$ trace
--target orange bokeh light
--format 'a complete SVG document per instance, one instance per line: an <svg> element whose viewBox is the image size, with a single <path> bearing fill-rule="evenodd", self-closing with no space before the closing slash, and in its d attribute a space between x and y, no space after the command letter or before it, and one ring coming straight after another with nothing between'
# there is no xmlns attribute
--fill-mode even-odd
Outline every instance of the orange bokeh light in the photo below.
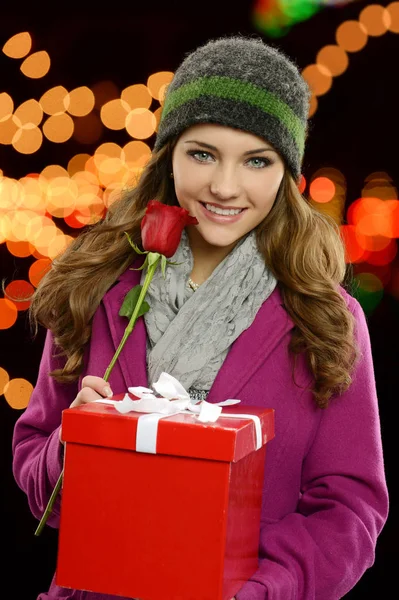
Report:
<svg viewBox="0 0 399 600"><path fill-rule="evenodd" d="M24 241L13 241L7 240L6 244L7 248L11 255L22 258L27 257L31 255L34 249L32 245L28 242Z"/></svg>
<svg viewBox="0 0 399 600"><path fill-rule="evenodd" d="M4 389L4 395L8 403L12 408L17 409L24 409L27 407L31 395L33 390L33 386L30 382L25 379L21 378L14 378L9 381L6 385Z"/></svg>
<svg viewBox="0 0 399 600"><path fill-rule="evenodd" d="M95 98L93 92L86 86L81 86L71 91L64 99L64 107L68 112L74 116L80 117L85 116L91 112L94 107L95 103Z"/></svg>
<svg viewBox="0 0 399 600"><path fill-rule="evenodd" d="M131 111L126 119L126 129L130 136L139 139L145 139L151 136L155 131L156 123L156 119L153 113L146 109L142 109L138 108Z"/></svg>
<svg viewBox="0 0 399 600"><path fill-rule="evenodd" d="M161 71L150 75L147 81L147 86L150 93L153 97L158 100L162 100L161 93L164 93L165 86L167 86L171 81L173 79L174 73L169 71Z"/></svg>
<svg viewBox="0 0 399 600"><path fill-rule="evenodd" d="M25 310L29 308L31 300L30 300L34 292L34 288L28 281L22 280L14 280L8 284L5 288L5 296L14 303L18 311Z"/></svg>
<svg viewBox="0 0 399 600"><path fill-rule="evenodd" d="M359 17L359 21L365 28L369 36L380 36L386 33L391 23L391 18L389 13L382 5L373 4L364 8L361 12Z"/></svg>
<svg viewBox="0 0 399 600"><path fill-rule="evenodd" d="M387 265L393 261L396 256L397 252L397 246L396 241L391 239L386 247L381 250L371 252L367 259L367 262L373 265Z"/></svg>
<svg viewBox="0 0 399 600"><path fill-rule="evenodd" d="M39 51L32 54L26 58L20 67L21 72L27 77L35 79L40 78L46 75L49 71L51 62L48 53L45 51Z"/></svg>
<svg viewBox="0 0 399 600"><path fill-rule="evenodd" d="M16 321L18 313L16 306L13 302L6 298L0 298L0 329L7 329L13 326Z"/></svg>
<svg viewBox="0 0 399 600"><path fill-rule="evenodd" d="M332 79L331 75L327 69L318 64L311 64L303 69L302 75L307 82L312 92L316 96L320 96L326 93L331 88L332 84Z"/></svg>
<svg viewBox="0 0 399 600"><path fill-rule="evenodd" d="M147 86L143 84L135 84L125 88L122 92L121 97L122 101L126 102L129 108L128 108L127 112L137 108L148 109L151 105L153 99Z"/></svg>
<svg viewBox="0 0 399 600"><path fill-rule="evenodd" d="M67 89L63 86L56 86L46 91L41 97L40 100L40 104L44 112L49 115L54 115L58 113L64 113L66 109L67 99L69 97Z"/></svg>
<svg viewBox="0 0 399 600"><path fill-rule="evenodd" d="M29 269L29 279L33 286L37 287L45 274L50 270L52 261L48 258L41 258L32 263Z"/></svg>
<svg viewBox="0 0 399 600"><path fill-rule="evenodd" d="M11 37L4 45L2 49L3 53L7 56L11 58L18 59L22 58L27 55L30 51L32 46L32 39L29 32L21 32Z"/></svg>
<svg viewBox="0 0 399 600"><path fill-rule="evenodd" d="M50 116L44 123L42 129L46 138L55 143L64 143L72 137L74 130L74 121L67 113L59 113Z"/></svg>
<svg viewBox="0 0 399 600"><path fill-rule="evenodd" d="M298 189L301 194L303 194L306 188L307 183L305 178L303 174L301 174L300 179L298 186Z"/></svg>
<svg viewBox="0 0 399 600"><path fill-rule="evenodd" d="M0 395L2 395L5 387L9 381L9 375L7 371L4 368L0 367Z"/></svg>
<svg viewBox="0 0 399 600"><path fill-rule="evenodd" d="M13 137L12 142L13 148L22 154L32 154L36 152L42 146L43 136L41 130L37 126L29 124L17 130Z"/></svg>
<svg viewBox="0 0 399 600"><path fill-rule="evenodd" d="M399 2L396 1L389 4L386 8L386 9L389 14L390 20L389 30L395 33L399 33Z"/></svg>
<svg viewBox="0 0 399 600"><path fill-rule="evenodd" d="M340 230L341 236L344 242L345 248L345 257L347 263L357 263L366 261L371 252L365 249L365 236L362 236L356 233L356 228L352 225L341 225Z"/></svg>
<svg viewBox="0 0 399 600"><path fill-rule="evenodd" d="M338 27L336 31L336 40L338 45L347 52L357 52L364 48L368 39L367 31L364 25L355 20L347 20Z"/></svg>
<svg viewBox="0 0 399 600"><path fill-rule="evenodd" d="M335 185L333 181L326 177L316 177L310 184L309 189L309 193L312 199L316 202L321 203L325 203L330 202L333 198L335 194L336 189Z"/></svg>
<svg viewBox="0 0 399 600"><path fill-rule="evenodd" d="M13 100L10 95L5 92L1 92L3 93L0 93L0 122L7 120L12 115L14 107L14 103Z"/></svg>
<svg viewBox="0 0 399 600"><path fill-rule="evenodd" d="M108 102L102 106L100 113L101 119L103 123L108 129L115 130L120 130L124 128L125 124L126 118L130 111L130 107L128 103L121 99L115 99Z"/></svg>
<svg viewBox="0 0 399 600"><path fill-rule="evenodd" d="M344 49L339 46L335 45L326 45L318 52L316 61L318 65L323 66L328 71L331 76L336 76L340 75L347 69L349 62L348 56Z"/></svg>

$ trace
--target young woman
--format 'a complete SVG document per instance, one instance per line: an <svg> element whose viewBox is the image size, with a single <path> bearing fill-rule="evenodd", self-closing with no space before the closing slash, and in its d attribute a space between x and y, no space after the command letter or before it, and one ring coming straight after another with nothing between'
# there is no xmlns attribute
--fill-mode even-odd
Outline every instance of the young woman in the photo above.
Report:
<svg viewBox="0 0 399 600"><path fill-rule="evenodd" d="M260 405L275 409L276 436L268 449L266 476L264 482L258 570L236 595L237 600L332 600L344 597L373 563L377 538L387 518L388 504L375 382L367 323L362 307L344 288L346 269L343 246L336 224L312 208L298 190L307 126L309 91L296 66L284 54L253 37L233 36L210 41L187 56L169 85L153 154L137 186L111 206L104 220L81 234L55 262L35 293L31 313L34 322L47 328L48 332L36 386L27 409L16 424L13 443L15 479L27 495L33 514L40 519L62 469L63 457L60 427L62 410L139 385L150 386L164 370L178 379L194 398L215 402L228 398L240 398L243 405ZM158 269L146 295L151 308L137 323L107 382L102 378L125 329L118 314L125 293L145 276L128 268L136 258L124 231L140 246L140 223L149 200L185 207L199 224L187 226L173 260L181 265L167 268L165 280ZM60 588L53 581L49 590L38 599L110 600L110 596ZM53 527L59 526L59 500L47 522Z"/></svg>

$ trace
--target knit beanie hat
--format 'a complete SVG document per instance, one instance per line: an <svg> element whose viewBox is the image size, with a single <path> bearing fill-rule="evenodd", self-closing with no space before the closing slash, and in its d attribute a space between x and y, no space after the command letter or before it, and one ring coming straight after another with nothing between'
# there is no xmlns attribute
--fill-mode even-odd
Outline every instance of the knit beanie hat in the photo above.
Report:
<svg viewBox="0 0 399 600"><path fill-rule="evenodd" d="M182 133L187 128L198 123L215 123L247 131L267 140L280 154L296 180L300 175L307 130L307 120L309 108L310 90L295 64L279 50L266 44L260 39L235 35L211 40L185 57L167 88L154 149L159 150L169 139Z"/></svg>

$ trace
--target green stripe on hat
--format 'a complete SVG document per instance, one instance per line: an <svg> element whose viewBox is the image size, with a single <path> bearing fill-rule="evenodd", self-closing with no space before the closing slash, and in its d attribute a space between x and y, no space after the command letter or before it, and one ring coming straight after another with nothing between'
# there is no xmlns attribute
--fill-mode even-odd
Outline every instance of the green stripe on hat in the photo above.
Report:
<svg viewBox="0 0 399 600"><path fill-rule="evenodd" d="M206 95L247 103L262 110L262 111L275 117L284 125L293 138L301 154L304 150L305 140L305 126L291 108L274 94L254 85L253 83L222 76L213 76L209 77L201 77L179 87L168 94L162 111L162 120L166 118L168 114L185 103L199 98Z"/></svg>

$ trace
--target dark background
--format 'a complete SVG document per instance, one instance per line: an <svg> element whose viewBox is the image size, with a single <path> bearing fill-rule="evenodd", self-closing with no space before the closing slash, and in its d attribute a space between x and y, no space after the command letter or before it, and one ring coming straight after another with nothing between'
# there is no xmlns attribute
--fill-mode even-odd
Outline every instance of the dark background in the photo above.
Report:
<svg viewBox="0 0 399 600"><path fill-rule="evenodd" d="M115 3L48 4L35 2L35 7L9 3L2 7L0 26L0 48L14 34L29 30L34 42L32 51L44 49L51 55L51 70L42 80L29 80L19 72L19 62L0 54L0 92L6 91L13 97L15 106L32 97L37 99L53 85L63 85L68 89L83 85L91 86L100 81L111 80L121 89L135 83L146 83L149 74L163 70L174 71L185 54L211 37L233 33L257 33L250 18L254 2L249 1L175 2L135 2L129 4ZM365 178L374 171L386 171L396 186L399 181L398 151L397 68L399 53L399 34L389 32L380 37L370 37L364 50L349 55L350 65L344 74L334 79L333 89L319 99L319 107L312 121L303 169L306 179L322 166L335 167L345 174L347 181L346 209L361 193ZM15 484L11 470L11 439L14 424L21 412L14 409L0 395L1 491L1 539L6 561L3 565L0 597L15 600L35 600L39 592L47 590L55 567L58 533L47 526L39 539L33 536L38 521L31 516L25 495ZM380 303L368 315L380 408L386 471L391 503L389 519L378 541L375 564L346 597L350 599L385 597L382 588L397 589L395 571L397 558L398 500L395 488L395 463L396 409L399 370L397 344L399 329L399 298L385 291ZM361 9L371 3L358 1L341 7L323 9L310 20L298 24L284 37L269 41L283 49L302 68L314 62L321 46L335 43L335 32L339 24L350 18L357 19ZM63 144L46 143L33 155L18 154L12 147L0 145L0 167L8 177L18 178L54 163L66 166L70 157L79 152L93 153L97 145L105 141L120 142L123 133L104 129L103 138L93 146L80 147L73 139ZM21 312L13 328L0 332L0 363L12 377L22 377L35 384L44 337L43 332L33 341L27 322L26 312ZM1 278L26 278L30 260L11 257L4 244L0 244Z"/></svg>

